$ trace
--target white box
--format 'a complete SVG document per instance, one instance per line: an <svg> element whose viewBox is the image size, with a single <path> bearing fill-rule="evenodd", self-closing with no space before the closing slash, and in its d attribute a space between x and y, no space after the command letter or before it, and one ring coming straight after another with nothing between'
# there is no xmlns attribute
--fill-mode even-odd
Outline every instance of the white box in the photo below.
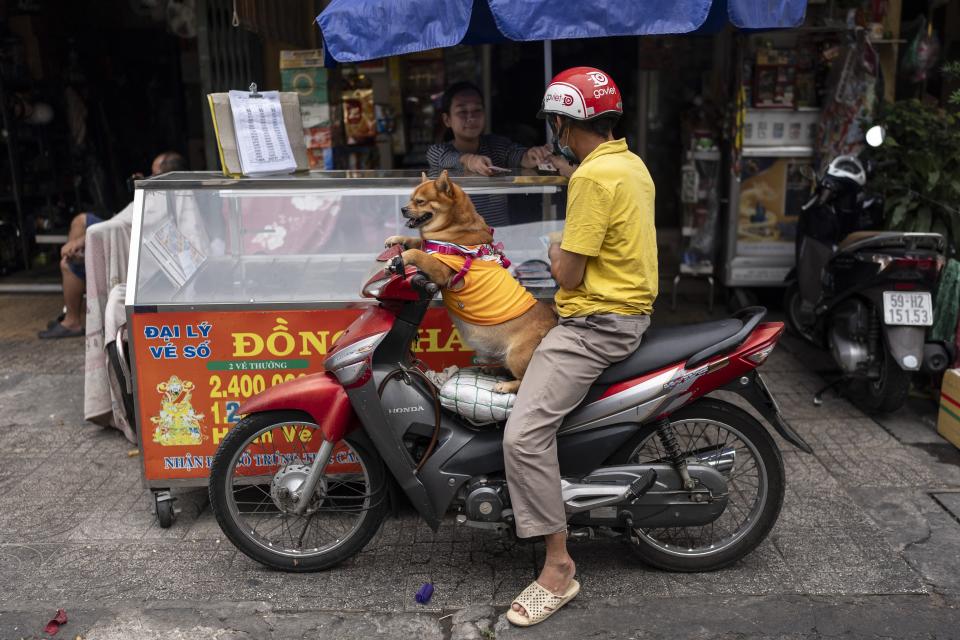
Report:
<svg viewBox="0 0 960 640"><path fill-rule="evenodd" d="M820 109L804 108L798 110L770 109L748 109L745 117L743 135L743 143L744 147L769 146L813 146L816 140L820 114Z"/></svg>

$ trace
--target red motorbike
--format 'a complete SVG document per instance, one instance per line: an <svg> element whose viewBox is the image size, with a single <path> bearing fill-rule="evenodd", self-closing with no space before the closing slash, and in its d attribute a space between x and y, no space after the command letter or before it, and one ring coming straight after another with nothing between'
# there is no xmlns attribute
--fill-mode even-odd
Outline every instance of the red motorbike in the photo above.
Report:
<svg viewBox="0 0 960 640"><path fill-rule="evenodd" d="M459 524L511 535L514 529L509 487L504 476L501 422L479 427L441 406L436 389L410 350L437 286L410 266L400 275L385 269L400 247L383 252L361 293L375 300L338 340L324 363L325 371L269 388L240 407L245 416L222 441L212 464L209 488L211 507L225 535L245 554L263 564L291 572L327 569L360 551L377 532L400 490L434 531L452 510ZM648 564L674 571L714 570L743 558L761 542L777 520L784 494L784 468L779 448L768 430L743 409L707 394L720 390L737 393L786 440L809 454L810 446L784 421L757 368L766 360L783 332L783 323L761 323L766 310L755 306L722 321L650 330L634 354L607 369L560 427L557 446L562 478L562 493L572 538L620 537Z"/></svg>

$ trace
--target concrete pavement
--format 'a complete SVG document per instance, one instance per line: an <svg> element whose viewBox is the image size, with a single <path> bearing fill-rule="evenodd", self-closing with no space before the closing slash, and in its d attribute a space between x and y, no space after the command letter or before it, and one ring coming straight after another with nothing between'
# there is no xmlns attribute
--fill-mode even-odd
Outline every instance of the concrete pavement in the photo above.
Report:
<svg viewBox="0 0 960 640"><path fill-rule="evenodd" d="M960 454L933 432L926 404L876 422L842 400L828 396L822 408L813 407L809 397L823 380L809 368L809 348L787 340L762 369L787 418L817 451L809 457L781 441L787 468L787 497L779 523L761 547L735 567L708 574L668 574L643 566L618 542L573 543L571 549L582 577L583 591L567 610L535 629L517 631L496 620L515 594L535 577L542 546L508 542L446 522L436 536L409 512L388 521L364 552L338 568L319 574L291 575L267 570L236 551L220 534L201 489L178 492L181 514L172 529L160 529L150 509L151 499L140 483L140 461L126 455L131 447L118 432L82 423L82 340L39 342L34 333L58 310L56 297L0 297L0 586L0 639L41 637L44 623L62 606L71 618L60 636L104 640L120 638L358 638L667 637L788 638L855 637L960 637ZM436 584L434 599L426 606L415 604L413 594L425 580Z"/></svg>

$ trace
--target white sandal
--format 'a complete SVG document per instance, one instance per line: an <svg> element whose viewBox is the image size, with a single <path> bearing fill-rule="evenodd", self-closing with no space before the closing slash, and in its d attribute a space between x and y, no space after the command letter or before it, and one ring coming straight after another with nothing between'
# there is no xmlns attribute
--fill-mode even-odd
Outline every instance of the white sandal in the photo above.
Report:
<svg viewBox="0 0 960 640"><path fill-rule="evenodd" d="M556 595L535 581L523 590L511 604L511 608L507 613L507 620L517 626L525 627L540 623L545 620L575 597L580 592L580 585L576 580L572 580L564 595ZM526 616L513 609L513 604L519 604L526 612Z"/></svg>

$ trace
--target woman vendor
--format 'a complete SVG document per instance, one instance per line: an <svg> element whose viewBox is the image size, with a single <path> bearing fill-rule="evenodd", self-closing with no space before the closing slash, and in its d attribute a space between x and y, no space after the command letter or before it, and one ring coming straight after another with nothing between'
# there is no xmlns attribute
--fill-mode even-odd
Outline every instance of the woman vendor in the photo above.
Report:
<svg viewBox="0 0 960 640"><path fill-rule="evenodd" d="M548 146L524 147L502 136L483 133L486 125L483 98L479 88L468 82L458 82L447 88L442 97L440 111L442 123L446 129L444 141L433 145L427 150L427 158L431 174L445 169L453 171L466 171L485 176L520 168L535 168L539 165L551 163L551 151ZM491 227L503 226L510 223L505 196L481 195L471 197L476 209Z"/></svg>

